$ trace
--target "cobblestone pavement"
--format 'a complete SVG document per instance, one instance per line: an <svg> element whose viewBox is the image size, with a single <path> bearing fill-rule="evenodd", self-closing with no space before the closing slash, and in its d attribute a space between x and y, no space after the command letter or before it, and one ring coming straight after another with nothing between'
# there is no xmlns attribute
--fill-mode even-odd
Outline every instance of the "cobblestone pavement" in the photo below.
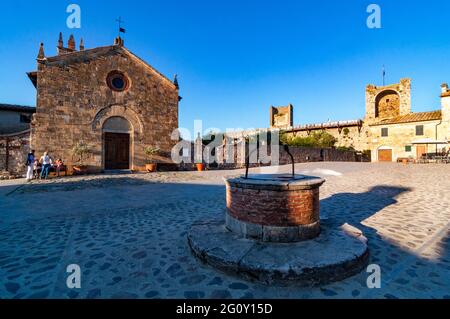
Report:
<svg viewBox="0 0 450 319"><path fill-rule="evenodd" d="M267 286L237 279L200 264L190 253L187 243L186 234L192 223L201 219L222 217L225 204L225 194L222 176L242 173L242 171L161 173L144 175L110 175L57 179L46 182L27 184L9 181L0 182L0 298L446 298L450 298L450 165L422 165L339 163L298 164L298 172L327 178L321 193L322 217L337 226L347 223L363 230L368 239L371 252L371 262L380 265L382 272L382 289L368 289L366 283L368 273L363 273L341 282L322 287L312 288ZM66 285L66 267L71 264L79 264L82 271L82 289L69 290ZM281 171L288 171L289 167L281 167ZM276 168L265 168L264 172L271 171Z"/></svg>

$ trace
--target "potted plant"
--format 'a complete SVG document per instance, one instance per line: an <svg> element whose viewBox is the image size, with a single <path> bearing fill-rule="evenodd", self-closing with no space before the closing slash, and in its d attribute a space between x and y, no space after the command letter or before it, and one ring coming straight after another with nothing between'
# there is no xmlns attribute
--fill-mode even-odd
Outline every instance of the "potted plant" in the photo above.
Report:
<svg viewBox="0 0 450 319"><path fill-rule="evenodd" d="M146 165L146 169L149 173L156 172L157 170L157 161L153 158L158 155L159 155L161 150L159 148L148 146L150 147L146 147L144 151L148 158L148 162Z"/></svg>
<svg viewBox="0 0 450 319"><path fill-rule="evenodd" d="M79 158L78 162L79 164L80 165L75 165L73 166L73 170L75 174L86 174L88 171L88 166L84 164L84 160L89 153L91 153L91 149L90 148L85 142L81 141L80 141L73 147L72 152L73 156L75 156Z"/></svg>
<svg viewBox="0 0 450 319"><path fill-rule="evenodd" d="M202 172L200 171L204 171L204 164L202 163L196 163L196 165L197 171Z"/></svg>

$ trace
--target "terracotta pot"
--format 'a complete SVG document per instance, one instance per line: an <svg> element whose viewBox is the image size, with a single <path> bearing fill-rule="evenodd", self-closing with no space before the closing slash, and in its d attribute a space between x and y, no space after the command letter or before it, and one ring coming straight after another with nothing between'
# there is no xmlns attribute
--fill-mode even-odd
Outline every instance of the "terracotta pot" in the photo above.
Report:
<svg viewBox="0 0 450 319"><path fill-rule="evenodd" d="M197 164L196 165L197 171L202 172L200 171L204 171L204 164L199 164L201 163Z"/></svg>
<svg viewBox="0 0 450 319"><path fill-rule="evenodd" d="M76 175L86 175L88 172L88 166L83 166L85 165L79 166L76 165L72 167L73 171L73 174Z"/></svg>
<svg viewBox="0 0 450 319"><path fill-rule="evenodd" d="M152 173L152 172L156 172L157 170L157 164L153 164L155 163L151 164L146 164L146 168L147 172Z"/></svg>
<svg viewBox="0 0 450 319"><path fill-rule="evenodd" d="M408 165L409 161L407 159L403 159L402 162L404 165Z"/></svg>

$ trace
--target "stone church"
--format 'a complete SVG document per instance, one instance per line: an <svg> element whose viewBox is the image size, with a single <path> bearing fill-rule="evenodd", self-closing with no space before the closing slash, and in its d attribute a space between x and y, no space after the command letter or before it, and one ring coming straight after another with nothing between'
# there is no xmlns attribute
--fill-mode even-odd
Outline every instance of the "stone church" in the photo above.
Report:
<svg viewBox="0 0 450 319"><path fill-rule="evenodd" d="M146 147L158 147L163 154L169 154L176 142L171 140L171 133L178 128L178 107L180 99L177 79L170 80L126 48L123 39L117 37L113 45L89 49L85 48L82 39L77 47L73 35L69 39L66 46L60 33L56 56L47 56L41 43L37 61L37 71L27 73L37 91L36 113L31 124L31 146L39 155L48 151L53 158L61 158L69 166L79 163L80 159L73 155L72 150L77 143L82 141L89 146L91 152L84 163L93 171L121 169L145 170L146 158L144 151Z"/></svg>
<svg viewBox="0 0 450 319"><path fill-rule="evenodd" d="M448 149L450 145L443 144L450 141L450 91L447 84L441 84L441 104L440 108L430 112L411 112L411 79L401 79L399 83L385 86L367 85L366 90L366 103L365 117L362 119L338 122L327 122L316 124L294 126L292 114L292 106L277 108L271 107L271 127L285 130L289 136L298 136L305 137L315 131L325 130L337 139L337 146L352 148L370 153L373 162L390 162L402 159L417 159L426 153L440 152Z"/></svg>

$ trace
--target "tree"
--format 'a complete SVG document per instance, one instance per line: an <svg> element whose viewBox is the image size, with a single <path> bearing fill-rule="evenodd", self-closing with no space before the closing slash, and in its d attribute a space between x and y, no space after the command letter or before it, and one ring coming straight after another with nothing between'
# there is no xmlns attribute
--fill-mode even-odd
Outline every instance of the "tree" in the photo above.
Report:
<svg viewBox="0 0 450 319"><path fill-rule="evenodd" d="M80 141L74 146L72 150L72 154L79 157L79 161L78 161L81 165L82 167L84 164L84 159L87 154L91 153L91 150L89 145L82 141Z"/></svg>

